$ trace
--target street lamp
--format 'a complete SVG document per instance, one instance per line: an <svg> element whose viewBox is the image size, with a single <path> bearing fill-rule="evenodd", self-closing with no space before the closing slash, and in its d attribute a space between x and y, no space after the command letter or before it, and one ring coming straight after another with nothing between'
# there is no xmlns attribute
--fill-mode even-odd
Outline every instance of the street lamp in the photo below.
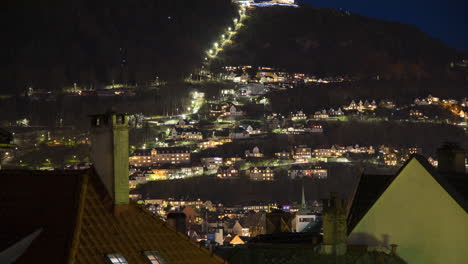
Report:
<svg viewBox="0 0 468 264"><path fill-rule="evenodd" d="M216 41L214 44L215 48L218 48L219 45Z"/></svg>

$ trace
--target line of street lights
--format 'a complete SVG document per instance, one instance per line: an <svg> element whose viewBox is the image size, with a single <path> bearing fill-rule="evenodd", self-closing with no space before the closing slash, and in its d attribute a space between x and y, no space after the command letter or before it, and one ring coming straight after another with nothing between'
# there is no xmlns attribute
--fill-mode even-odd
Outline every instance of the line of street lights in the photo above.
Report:
<svg viewBox="0 0 468 264"><path fill-rule="evenodd" d="M234 32L230 26L227 28L227 32L223 33L220 37L221 41L221 44L217 42L213 42L213 48L209 49L207 52L208 57L205 57L205 62L209 62L209 60L216 57L218 53L222 50L226 43L231 40L232 37L240 27L243 20L246 17L245 12L245 7L243 6L239 6L239 11L238 9L239 17L240 18L235 18L233 19L234 25Z"/></svg>

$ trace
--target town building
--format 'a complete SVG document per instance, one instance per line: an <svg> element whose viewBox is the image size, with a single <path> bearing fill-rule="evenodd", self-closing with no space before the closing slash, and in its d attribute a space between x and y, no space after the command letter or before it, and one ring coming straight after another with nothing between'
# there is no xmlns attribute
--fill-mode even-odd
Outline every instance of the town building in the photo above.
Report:
<svg viewBox="0 0 468 264"><path fill-rule="evenodd" d="M130 154L129 161L130 166L143 167L151 166L153 163L151 156L151 149L137 149Z"/></svg>
<svg viewBox="0 0 468 264"><path fill-rule="evenodd" d="M284 150L280 152L277 152L275 153L275 157L278 159L289 159L290 155L290 153Z"/></svg>
<svg viewBox="0 0 468 264"><path fill-rule="evenodd" d="M168 147L164 148L153 148L151 151L151 158L153 163L156 164L186 164L190 163L191 157L190 151L188 148L182 147Z"/></svg>
<svg viewBox="0 0 468 264"><path fill-rule="evenodd" d="M293 158L295 161L295 163L307 163L312 157L312 151L310 147L303 145L298 146L294 147L293 152Z"/></svg>
<svg viewBox="0 0 468 264"><path fill-rule="evenodd" d="M193 124L189 121L185 119L180 119L175 126L176 128L189 129L194 127Z"/></svg>
<svg viewBox="0 0 468 264"><path fill-rule="evenodd" d="M241 96L250 96L263 95L269 90L261 83L249 83L244 85L243 85L239 88L239 92Z"/></svg>
<svg viewBox="0 0 468 264"><path fill-rule="evenodd" d="M203 167L199 165L193 165L176 164L178 165L170 164L166 164L162 166L161 170L165 172L166 173L165 177L170 180L177 179L184 179L203 175L204 171ZM157 169L153 169L154 172Z"/></svg>
<svg viewBox="0 0 468 264"><path fill-rule="evenodd" d="M250 125L249 124L245 130L245 131L251 135L261 134L262 132L262 130L258 127Z"/></svg>
<svg viewBox="0 0 468 264"><path fill-rule="evenodd" d="M245 113L243 112L239 106L231 105L230 107L226 108L225 112L223 114L224 116L237 117L244 116Z"/></svg>
<svg viewBox="0 0 468 264"><path fill-rule="evenodd" d="M221 157L205 157L201 158L201 160L202 163L207 170L216 170L221 166L223 165L223 158Z"/></svg>
<svg viewBox="0 0 468 264"><path fill-rule="evenodd" d="M144 167L151 166L159 164L185 164L190 163L190 151L188 148L180 147L169 147L165 148L139 149L133 151L129 158L130 165L140 167Z"/></svg>
<svg viewBox="0 0 468 264"><path fill-rule="evenodd" d="M252 167L248 170L250 178L250 179L254 181L267 181L274 180L274 175L272 169L268 167Z"/></svg>
<svg viewBox="0 0 468 264"><path fill-rule="evenodd" d="M250 137L250 135L245 129L241 127L238 127L230 131L229 136L230 139L245 139Z"/></svg>
<svg viewBox="0 0 468 264"><path fill-rule="evenodd" d="M256 146L251 150L253 151L247 150L245 152L245 157L248 158L260 158L264 157L264 154L260 152L260 149Z"/></svg>
<svg viewBox="0 0 468 264"><path fill-rule="evenodd" d="M288 175L291 179L307 177L319 179L326 179L328 175L328 170L325 168L320 167L322 166L302 167L298 165L293 165L288 171Z"/></svg>
<svg viewBox="0 0 468 264"><path fill-rule="evenodd" d="M214 148L218 146L222 145L226 143L232 142L232 139L230 138L221 138L223 139L213 140L209 140L201 142L198 143L198 147L202 149L210 148Z"/></svg>
<svg viewBox="0 0 468 264"><path fill-rule="evenodd" d="M231 166L236 165L234 166L239 166L246 161L240 157L229 157L224 159L224 165L227 166Z"/></svg>
<svg viewBox="0 0 468 264"><path fill-rule="evenodd" d="M319 214L314 212L308 208L307 203L305 197L304 187L302 185L302 194L301 207L294 217L292 225L293 232L310 232L320 230L320 226L319 223L321 219Z"/></svg>
<svg viewBox="0 0 468 264"><path fill-rule="evenodd" d="M307 115L303 113L303 111L301 110L297 112L293 114L292 113L291 120L295 121L298 120L303 120L307 119Z"/></svg>
<svg viewBox="0 0 468 264"><path fill-rule="evenodd" d="M428 117L424 115L425 114L420 111L421 110L415 109L411 109L409 113L409 116L414 119L420 120L424 120L429 118Z"/></svg>
<svg viewBox="0 0 468 264"><path fill-rule="evenodd" d="M216 175L219 178L227 179L234 178L238 178L239 176L239 170L232 166L222 166L218 168L218 171Z"/></svg>
<svg viewBox="0 0 468 264"><path fill-rule="evenodd" d="M168 139L177 140L202 140L203 138L201 131L191 128L179 128L175 127L171 129Z"/></svg>
<svg viewBox="0 0 468 264"><path fill-rule="evenodd" d="M313 118L316 119L325 119L330 117L326 110L324 108L322 111L318 111L314 113Z"/></svg>

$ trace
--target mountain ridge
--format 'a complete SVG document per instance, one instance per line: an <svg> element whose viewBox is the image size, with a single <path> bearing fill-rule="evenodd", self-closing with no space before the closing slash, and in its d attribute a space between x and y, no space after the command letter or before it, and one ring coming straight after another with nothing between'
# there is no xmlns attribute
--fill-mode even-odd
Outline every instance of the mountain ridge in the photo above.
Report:
<svg viewBox="0 0 468 264"><path fill-rule="evenodd" d="M463 58L467 55L447 46L443 42L432 37L413 26L395 22L390 22L338 10L312 7L304 5L299 8L274 7L251 10L243 28L239 32L233 40L233 45L227 48L213 65L215 68L221 65L268 65L273 67L284 68L294 72L301 72L322 75L334 75L345 74L356 75L367 78L379 75L384 78L395 79L415 78L419 79L437 76L446 79L449 63Z"/></svg>

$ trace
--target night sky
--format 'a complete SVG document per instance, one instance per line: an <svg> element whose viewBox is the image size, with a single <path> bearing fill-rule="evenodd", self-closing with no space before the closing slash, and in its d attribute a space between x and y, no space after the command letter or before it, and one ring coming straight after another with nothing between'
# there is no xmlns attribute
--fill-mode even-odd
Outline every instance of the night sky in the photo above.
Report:
<svg viewBox="0 0 468 264"><path fill-rule="evenodd" d="M396 21L417 26L418 28L434 37L444 41L449 46L468 52L468 5L467 0L382 0L301 0L314 6L323 7L327 7L346 10L367 16L383 19L389 21Z"/></svg>

